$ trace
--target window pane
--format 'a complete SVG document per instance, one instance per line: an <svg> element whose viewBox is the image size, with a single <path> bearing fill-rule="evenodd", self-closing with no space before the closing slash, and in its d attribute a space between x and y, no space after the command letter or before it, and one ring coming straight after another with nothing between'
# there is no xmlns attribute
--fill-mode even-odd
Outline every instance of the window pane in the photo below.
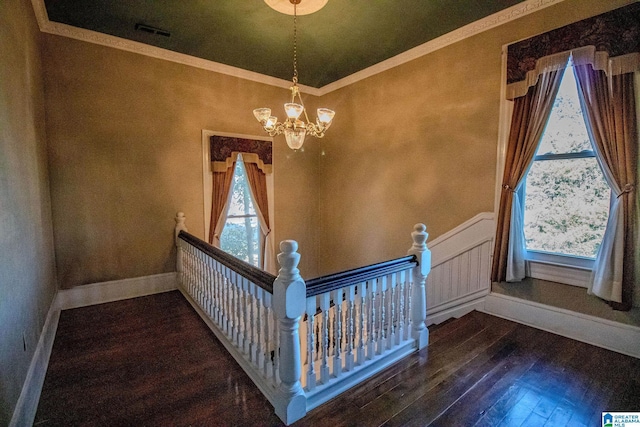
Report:
<svg viewBox="0 0 640 427"><path fill-rule="evenodd" d="M609 212L610 190L594 157L586 158L558 160L534 161L528 174L526 184L524 227L527 249L594 258L603 236Z"/></svg>
<svg viewBox="0 0 640 427"><path fill-rule="evenodd" d="M251 197L245 170L244 163L240 160L236 162L235 172L232 187L232 197L230 203L228 215L233 216L250 214L251 215L256 215L256 213Z"/></svg>
<svg viewBox="0 0 640 427"><path fill-rule="evenodd" d="M237 218L229 218L226 223L220 238L221 244L221 248L226 252L255 266L259 266L259 226L257 218L255 217Z"/></svg>
<svg viewBox="0 0 640 427"><path fill-rule="evenodd" d="M538 149L537 155L548 154L575 153L587 150L592 150L586 127L579 102L576 82L572 67L567 67L564 74L553 108Z"/></svg>
<svg viewBox="0 0 640 427"><path fill-rule="evenodd" d="M251 197L250 190L245 170L244 164L240 157L236 163L232 187L232 192L227 220L220 237L221 249L234 256L258 267L260 266L260 252L259 250L260 242L259 238L260 234L259 225L254 206Z"/></svg>

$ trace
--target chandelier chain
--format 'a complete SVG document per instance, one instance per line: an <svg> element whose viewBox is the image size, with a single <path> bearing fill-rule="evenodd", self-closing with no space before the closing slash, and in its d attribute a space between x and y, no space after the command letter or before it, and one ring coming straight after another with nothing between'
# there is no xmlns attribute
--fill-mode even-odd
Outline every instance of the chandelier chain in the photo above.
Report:
<svg viewBox="0 0 640 427"><path fill-rule="evenodd" d="M295 85L298 81L297 60L297 5L298 4L294 3L294 32L293 37L294 35L293 56L293 66L294 70L293 75L293 81Z"/></svg>

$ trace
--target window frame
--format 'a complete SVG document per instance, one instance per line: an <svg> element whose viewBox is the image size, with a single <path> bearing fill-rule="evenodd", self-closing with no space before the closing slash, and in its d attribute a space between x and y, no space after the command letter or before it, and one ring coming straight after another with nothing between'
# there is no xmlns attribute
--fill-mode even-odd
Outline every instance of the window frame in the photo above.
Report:
<svg viewBox="0 0 640 427"><path fill-rule="evenodd" d="M222 132L213 130L202 129L201 134L202 170L203 206L203 214L204 240L206 240L209 235L212 201L212 176L210 152L210 138L213 136L222 136L273 142L273 138L262 135L254 135L235 133ZM274 173L266 174L266 179L269 211L270 235L276 235L275 206L275 196Z"/></svg>
<svg viewBox="0 0 640 427"><path fill-rule="evenodd" d="M550 252L525 248L525 260L528 262L533 262L541 264L552 264L558 266L563 266L580 269L592 270L594 264L595 258L584 257L575 255ZM539 161L547 161L588 158L596 158L596 153L592 150L584 150L580 152L570 153L550 154L536 155L532 161L532 167L534 162ZM517 191L523 217L525 212L527 177L529 171L527 171L522 183Z"/></svg>

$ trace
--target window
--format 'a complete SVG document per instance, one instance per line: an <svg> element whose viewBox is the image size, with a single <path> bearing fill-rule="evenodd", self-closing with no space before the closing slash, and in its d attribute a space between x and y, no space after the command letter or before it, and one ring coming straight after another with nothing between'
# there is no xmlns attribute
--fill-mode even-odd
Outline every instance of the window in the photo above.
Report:
<svg viewBox="0 0 640 427"><path fill-rule="evenodd" d="M249 185L246 176L244 164L240 155L236 163L232 185L232 191L227 219L220 237L221 249L228 253L253 265L259 267L260 265L260 228L258 219L251 196Z"/></svg>
<svg viewBox="0 0 640 427"><path fill-rule="evenodd" d="M539 255L553 254L564 258L551 261L586 266L580 259L594 260L602 240L608 217L611 193L598 164L589 138L579 100L573 68L570 62L565 71L561 85L540 143L524 184L520 190L520 199L523 204L525 241L529 259L542 259Z"/></svg>

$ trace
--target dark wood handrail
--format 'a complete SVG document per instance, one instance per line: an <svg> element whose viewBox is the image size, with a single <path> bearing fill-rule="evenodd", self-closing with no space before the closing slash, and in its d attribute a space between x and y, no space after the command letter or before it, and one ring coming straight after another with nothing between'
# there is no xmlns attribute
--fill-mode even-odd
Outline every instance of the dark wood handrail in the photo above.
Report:
<svg viewBox="0 0 640 427"><path fill-rule="evenodd" d="M358 268L320 277L306 281L306 296L309 297L332 291L340 288L346 285L357 283L361 283L374 278L398 272L418 265L418 261L416 255L411 255L400 258Z"/></svg>
<svg viewBox="0 0 640 427"><path fill-rule="evenodd" d="M244 277L248 279L255 284L273 295L273 282L277 277L240 259L239 259L217 248L185 231L180 231L178 237L188 243L195 247L207 255Z"/></svg>
<svg viewBox="0 0 640 427"><path fill-rule="evenodd" d="M350 284L361 283L371 279L405 270L418 265L418 261L416 255L411 255L358 268L323 276L306 281L306 296L310 297L335 290ZM273 286L276 276L235 257L184 231L180 231L178 237L232 270L245 277L268 292L273 294Z"/></svg>

